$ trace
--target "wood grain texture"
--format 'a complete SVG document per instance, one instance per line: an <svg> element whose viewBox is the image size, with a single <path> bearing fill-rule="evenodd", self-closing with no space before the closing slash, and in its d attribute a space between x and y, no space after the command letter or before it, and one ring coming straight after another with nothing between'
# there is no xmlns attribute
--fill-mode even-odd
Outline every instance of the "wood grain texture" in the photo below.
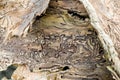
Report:
<svg viewBox="0 0 120 80"><path fill-rule="evenodd" d="M101 41L102 42L105 49L109 54L110 57L109 58L110 61L113 61L114 65L113 64L114 69L118 72L119 75L120 73L120 56L119 58L120 52L120 34L119 36L120 32L120 26L119 28L120 24L119 25L120 21L120 5L119 7L120 1L118 0L97 0L99 1L93 0L80 0L84 5L87 11L88 12L91 19L91 23L93 26L97 31L99 35L99 37Z"/></svg>
<svg viewBox="0 0 120 80"><path fill-rule="evenodd" d="M48 7L49 1L50 0L16 0L18 1L14 0L1 0L0 3L0 25L1 27L5 27L7 29L6 38L6 39L11 38L9 37L16 35L14 36L18 36L25 35L26 34L29 28L32 24L34 20L34 19L37 15L41 15L46 9Z"/></svg>
<svg viewBox="0 0 120 80"><path fill-rule="evenodd" d="M83 3L86 9L89 14L91 21L91 23L98 33L99 36L98 36L103 44L104 48L109 54L109 60L114 63L113 66L113 67L118 74L120 74L120 37L120 31L119 33L120 27L119 29L120 23L120 5L119 7L120 1L118 0L82 0L78 0L81 1ZM6 36L5 40L6 40L13 36L24 36L26 35L29 28L32 24L34 22L34 18L38 15L40 15L45 11L48 6L50 0L0 0L0 27L2 27L6 28L7 32L6 31ZM5 54L6 53L7 56L0 56L0 58L8 57L4 60L2 61L5 65L5 67L8 60L10 65L13 61L12 60L10 61L7 59L13 57L9 57L11 54L12 55L15 53L11 53L7 54L8 52L1 52ZM63 4L65 8L67 7ZM18 60L18 58L14 58L17 60ZM16 61L16 62L20 62L21 60L20 61ZM2 55L1 53L0 55ZM119 78L118 80L120 80Z"/></svg>

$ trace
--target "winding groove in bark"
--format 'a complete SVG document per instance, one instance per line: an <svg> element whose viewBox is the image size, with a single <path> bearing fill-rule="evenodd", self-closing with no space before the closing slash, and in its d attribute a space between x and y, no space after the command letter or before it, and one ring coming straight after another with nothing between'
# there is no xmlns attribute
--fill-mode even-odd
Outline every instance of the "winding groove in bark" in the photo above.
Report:
<svg viewBox="0 0 120 80"><path fill-rule="evenodd" d="M114 65L113 66L114 68L118 73L120 76L120 59L119 55L120 51L119 52L120 48L120 34L119 30L120 30L119 26L120 16L118 12L120 12L120 6L118 6L115 3L115 1L119 4L120 2L116 0L98 0L99 1L93 0L78 0L83 3L85 7L89 14L91 21L91 23L93 26L97 31L99 36L98 36L103 44L105 50L108 52L110 62L111 61L113 61ZM32 24L32 23L34 20L35 16L40 15L45 11L48 6L50 0L0 0L0 27L4 27L8 29L7 31L8 31L6 35L6 39L14 35L19 36L20 36L27 33L27 31ZM11 53L8 55L8 53L5 57L10 55ZM101 8L100 4L101 5L104 6ZM4 5L5 5L5 7L1 7ZM119 8L114 7L116 6ZM101 10L102 8L104 10ZM119 77L118 80L120 80ZM1 53L0 55L2 55ZM13 4L15 5L12 5ZM99 5L96 5L97 4ZM9 8L6 8L7 7Z"/></svg>

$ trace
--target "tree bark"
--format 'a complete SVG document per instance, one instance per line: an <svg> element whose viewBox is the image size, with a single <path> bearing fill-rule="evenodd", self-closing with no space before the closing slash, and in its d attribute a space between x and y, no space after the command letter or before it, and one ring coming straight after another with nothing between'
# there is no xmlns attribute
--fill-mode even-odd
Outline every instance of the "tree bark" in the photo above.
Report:
<svg viewBox="0 0 120 80"><path fill-rule="evenodd" d="M99 35L99 37L101 41L103 44L104 49L107 51L109 58L110 61L114 63L113 68L114 66L115 71L120 75L120 45L119 47L120 43L120 30L119 32L120 28L119 29L120 23L119 25L120 21L120 5L119 7L120 1L118 0L98 0L100 1L92 0L80 0L84 5L86 9L87 10L91 20L91 23L93 26L97 31ZM119 80L120 78L117 76L116 78ZM115 73L114 75L116 75Z"/></svg>
<svg viewBox="0 0 120 80"><path fill-rule="evenodd" d="M120 80L120 42L120 21L120 1L118 0L80 0L78 1L82 2L88 13L91 20L91 23L95 30L97 31L98 35L99 38L103 45L103 46L107 53L106 53L108 57L109 61L113 62L113 63L112 67L108 67L109 70L113 73L114 77L118 80ZM35 19L35 17L39 15L40 16L47 8L50 1L51 0L0 0L0 27L6 28L5 39L5 41L13 36L25 36L27 33L30 26L31 26ZM7 52L2 51L1 53L0 51L0 55L2 55L2 57L0 56L1 60L2 58L4 63L3 54L6 58L6 56L9 58L13 58L13 53ZM12 61L9 61L10 63L11 65Z"/></svg>
<svg viewBox="0 0 120 80"><path fill-rule="evenodd" d="M24 0L26 1L22 0L1 0L0 3L0 26L5 28L7 29L6 36L5 40L9 39L12 36L21 36L27 34L27 32L29 28L32 24L34 22L34 18L39 15L39 16L45 11L48 6L49 2L49 0Z"/></svg>

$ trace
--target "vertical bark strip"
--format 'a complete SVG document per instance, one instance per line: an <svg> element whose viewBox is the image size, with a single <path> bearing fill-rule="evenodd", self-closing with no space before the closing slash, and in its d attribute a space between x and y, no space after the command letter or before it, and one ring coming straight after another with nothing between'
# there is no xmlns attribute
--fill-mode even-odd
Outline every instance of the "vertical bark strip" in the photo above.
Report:
<svg viewBox="0 0 120 80"><path fill-rule="evenodd" d="M108 53L109 57L110 55L109 59L111 62L112 60L114 64L113 68L114 66L114 68L118 73L120 76L120 63L119 54L120 56L119 52L120 54L119 50L115 49L119 47L119 43L120 43L119 38L120 38L119 35L119 27L118 25L120 24L116 24L119 22L120 16L118 14L120 13L116 11L117 10L116 7L108 5L110 4L108 3L109 4L105 3L104 4L102 3L106 1L102 0L104 1L100 0L99 1L93 0L95 1L89 0L80 0L84 5L89 14L89 15L91 19L91 23L93 26L97 31L99 35L99 37L101 41L102 42L105 49ZM111 4L115 4L115 2L111 2L113 3L109 3ZM109 6L109 12L107 9ZM118 8L118 10L119 12L120 8ZM115 11L118 13L113 12ZM113 23L114 25L114 26L112 25ZM103 11L101 10L104 9ZM116 46L117 44L118 46Z"/></svg>

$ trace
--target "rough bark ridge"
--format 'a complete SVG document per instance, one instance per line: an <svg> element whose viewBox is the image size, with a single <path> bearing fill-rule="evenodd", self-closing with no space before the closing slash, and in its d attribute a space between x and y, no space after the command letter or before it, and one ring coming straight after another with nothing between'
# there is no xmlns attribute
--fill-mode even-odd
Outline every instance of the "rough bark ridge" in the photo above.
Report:
<svg viewBox="0 0 120 80"><path fill-rule="evenodd" d="M120 56L119 58L120 54L120 34L119 36L120 32L119 34L120 27L119 29L120 23L119 25L120 21L120 5L119 7L120 1L118 0L98 0L100 1L92 0L80 0L84 5L88 12L91 19L91 23L96 30L98 31L99 35L99 37L101 41L102 42L105 49L109 54L109 58L111 62L112 60L114 64L113 66L114 68L119 74L120 76ZM119 78L117 79L119 80Z"/></svg>

